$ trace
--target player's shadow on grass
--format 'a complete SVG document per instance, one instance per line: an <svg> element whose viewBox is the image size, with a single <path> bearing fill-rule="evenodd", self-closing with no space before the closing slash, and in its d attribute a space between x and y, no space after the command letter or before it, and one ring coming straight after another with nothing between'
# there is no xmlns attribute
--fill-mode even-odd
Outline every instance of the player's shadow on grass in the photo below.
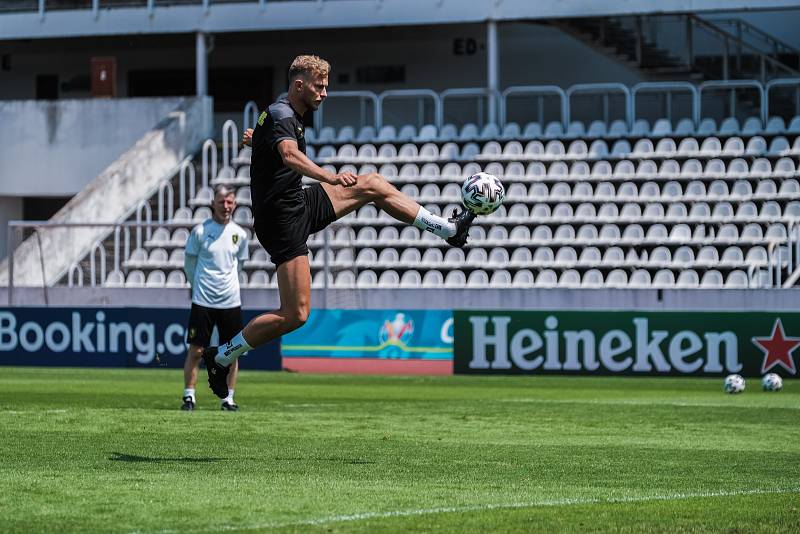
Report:
<svg viewBox="0 0 800 534"><path fill-rule="evenodd" d="M154 457L133 455L116 452L113 452L108 460L135 463L168 463L172 462L187 463L198 463L217 462L225 459L224 458L210 457Z"/></svg>

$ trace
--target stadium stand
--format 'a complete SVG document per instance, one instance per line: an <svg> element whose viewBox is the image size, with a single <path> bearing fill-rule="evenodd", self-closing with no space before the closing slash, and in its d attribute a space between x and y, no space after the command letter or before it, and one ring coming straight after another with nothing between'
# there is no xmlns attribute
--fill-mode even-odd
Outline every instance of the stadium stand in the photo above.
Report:
<svg viewBox="0 0 800 534"><path fill-rule="evenodd" d="M478 218L466 251L448 248L443 241L396 222L369 204L310 240L313 286L328 284L340 288L387 287L620 287L739 288L760 286L774 249L786 249L788 231L800 215L800 188L795 160L800 151L800 116L787 122L776 116L763 123L757 116L740 122L732 116L719 122L704 118L695 129L693 121L680 120L673 129L670 120L636 121L629 130L622 121L571 122L565 130L559 123L506 124L503 128L467 125L381 127L376 135L374 127L308 130L309 152L319 164L333 171L378 172L433 212L447 214L460 205L460 181L481 169L499 176L507 187L507 203L492 215ZM106 278L106 284L130 287L186 284L180 273L182 247L191 226L210 216L211 184L225 183L236 187L238 205L233 219L249 229L252 225L249 179L249 150L222 146L233 155L216 173L208 171L191 198L177 199L179 207L165 221L179 227L157 227ZM246 287L275 287L274 268L254 237L242 281Z"/></svg>

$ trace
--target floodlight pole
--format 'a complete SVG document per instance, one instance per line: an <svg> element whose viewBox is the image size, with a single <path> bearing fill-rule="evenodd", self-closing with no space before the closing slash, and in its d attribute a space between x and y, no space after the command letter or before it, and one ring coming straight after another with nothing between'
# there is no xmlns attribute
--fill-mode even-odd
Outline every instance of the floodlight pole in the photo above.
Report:
<svg viewBox="0 0 800 534"><path fill-rule="evenodd" d="M199 30L196 34L196 92L197 96L206 96L208 84L207 81L208 72L207 65L207 51L206 34Z"/></svg>
<svg viewBox="0 0 800 534"><path fill-rule="evenodd" d="M497 103L495 97L498 93L499 89L499 57L497 27L497 22L494 20L487 20L487 75L488 101L488 122L492 124L498 124L497 117Z"/></svg>

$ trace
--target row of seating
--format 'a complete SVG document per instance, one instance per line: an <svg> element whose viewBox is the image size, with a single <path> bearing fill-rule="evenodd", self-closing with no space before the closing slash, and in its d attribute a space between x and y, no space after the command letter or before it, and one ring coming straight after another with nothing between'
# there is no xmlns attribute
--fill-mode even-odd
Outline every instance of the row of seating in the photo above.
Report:
<svg viewBox="0 0 800 534"><path fill-rule="evenodd" d="M751 284L746 273L740 270L732 270L725 276L718 270L708 270L702 274L690 269L680 271L677 277L671 270L658 270L652 277L648 270L638 269L630 273L622 269L615 269L609 272L591 269L582 273L571 268L560 273L550 269L544 269L535 273L523 268L512 275L508 270L496 270L490 274L483 270L475 270L467 274L459 270L450 270L445 273L437 270L429 270L423 274L415 270L407 270L401 274L393 270L385 270L379 274L371 270L364 270L356 274L350 270L328 275L328 286L334 288L454 288L500 288L507 287L528 288L532 287L549 288L561 287L566 288L665 288L669 287L688 288L748 288ZM166 273L160 270L154 270L147 274L139 270L130 271L126 276L122 271L110 271L106 278L105 287L188 288L183 271L176 270ZM276 274L260 270L249 273L240 273L240 282L243 288L277 288ZM312 286L317 288L325 285L325 273L321 271L313 277Z"/></svg>
<svg viewBox="0 0 800 534"><path fill-rule="evenodd" d="M393 182L405 180L414 182L422 180L459 180L481 171L495 175L506 181L619 180L648 180L735 179L792 178L799 175L794 159L782 158L773 163L761 157L751 164L738 157L727 164L719 159L708 160L705 165L697 159L689 159L681 163L671 159L658 163L652 160L643 160L637 164L629 160L622 160L613 165L609 161L601 160L590 166L587 161L579 161L569 165L561 160L546 166L543 162L532 162L526 165L520 162L513 162L506 165L494 161L483 166L474 163L468 163L462 167L455 163L446 163L440 170L439 165L407 163L398 168L395 164L384 164L379 167L369 164L358 166L346 164L341 166L325 165L321 166L334 173L351 172L361 175L377 172Z"/></svg>
<svg viewBox="0 0 800 534"><path fill-rule="evenodd" d="M718 270L708 270L701 275L696 271L689 269L681 271L677 276L670 270L658 270L652 276L648 270L638 269L630 273L622 269L616 269L606 273L596 269L591 269L583 273L571 268L560 273L550 269L543 269L535 274L530 270L524 269L512 274L506 270L497 270L490 274L483 270L475 270L467 274L460 270L450 270L445 273L435 270L427 271L423 274L415 270L408 270L401 274L393 270L386 270L378 274L370 270L360 271L357 276L353 271L343 271L328 276L328 286L336 288L469 288L502 288L506 287L527 288L533 287L544 288L671 288L747 288L752 285L746 272L739 270L730 271L725 278ZM321 288L325 283L325 274L321 270L313 277L312 286ZM270 287L277 287L274 276L270 281Z"/></svg>
<svg viewBox="0 0 800 534"><path fill-rule="evenodd" d="M600 247L588 246L582 249L566 246L555 249L545 246L532 249L526 248L515 248L509 253L508 249L500 247L490 249L472 248L465 253L459 249L449 249L444 252L434 248L421 250L417 248L385 248L379 251L374 248L362 248L356 252L348 248L335 251L328 248L327 255L328 265L335 268L386 269L401 267L408 269L419 268L438 269L442 268L455 269L492 267L496 269L509 268L551 267L555 268L590 267L616 268L621 266L658 268L665 267L682 268L695 267L741 268L748 265L765 266L769 261L767 249L762 246L751 247L745 254L740 246L730 246L723 248L721 256L717 246L703 246L696 253L693 247L682 245L673 250L665 246L657 246L650 251L629 249L627 255L620 246L611 246L601 252ZM265 252L258 250L246 264L247 268L263 268L272 265ZM313 267L324 267L326 253L321 250L310 255L310 262Z"/></svg>
<svg viewBox="0 0 800 534"><path fill-rule="evenodd" d="M550 187L545 183L535 183L527 187L521 183L512 183L507 187L505 205L509 214L516 210L514 203L528 204L533 203L584 202L599 205L610 201L628 203L634 202L647 203L649 209L673 211L675 217L691 213L683 203L708 202L728 202L732 204L743 203L735 209L740 212L743 205L746 213L758 214L757 201L772 202L800 198L800 184L794 179L781 181L779 190L775 180L765 179L758 181L754 192L749 180L736 180L729 189L727 180L714 180L707 186L703 181L690 181L684 190L680 182L672 181L662 184L651 181L638 186L633 182L623 182L617 187L611 182L601 182L594 185L588 182L557 182ZM437 183L427 183L419 187L415 184L407 184L399 187L403 193L421 203L459 203L462 196L459 184L449 183L440 188ZM196 207L212 205L213 191L205 186L188 205ZM236 193L237 205L248 208L252 205L249 187L245 186ZM791 200L781 207L776 210L796 216L800 201ZM359 218L374 219L378 217L376 208L371 205L359 211ZM177 218L185 220L190 214L186 211ZM201 210L200 215L208 214L206 210ZM692 206L691 210L705 210ZM651 203L665 203L666 207L660 205Z"/></svg>
<svg viewBox="0 0 800 534"><path fill-rule="evenodd" d="M312 128L306 129L305 136L307 143L315 144L336 143L341 144L355 142L360 144L375 142L425 142L436 141L440 142L503 139L529 139L542 138L546 139L643 137L726 136L738 135L745 136L759 135L800 134L800 117L794 117L788 124L780 117L771 117L764 126L758 117L750 117L741 123L734 117L728 117L718 124L713 118L703 118L696 127L691 119L685 118L678 121L674 128L668 119L658 119L652 125L645 119L637 119L630 129L624 120L614 120L609 124L600 120L593 121L587 127L582 121L572 121L565 130L561 122L554 121L543 125L537 122L529 122L522 126L515 122L509 122L501 128L495 124L487 124L481 127L473 123L468 123L459 128L452 124L444 124L441 129L431 124L422 125L418 131L415 125L405 125L399 128L392 125L385 125L378 131L372 126L364 126L357 132L353 126L344 126L338 132L331 126L321 128L318 133Z"/></svg>
<svg viewBox="0 0 800 534"><path fill-rule="evenodd" d="M470 141L462 146L450 141L440 146L430 142L419 145L415 143L374 145L369 143L361 145L346 144L339 147L324 145L317 149L307 146L306 155L320 163L396 163L411 162L496 161L500 160L543 161L617 159L712 158L761 157L773 158L800 155L800 137L795 138L792 143L784 136L775 137L769 144L762 136L752 137L746 144L740 137L732 137L723 142L715 137L705 138L699 144L697 139L691 137L682 139L678 144L671 138L660 138L655 144L648 138L637 140L633 145L627 140L617 140L611 147L603 140L586 141L579 139L566 144L560 140L547 141L531 140L524 143L514 140L505 142L489 141L482 145Z"/></svg>

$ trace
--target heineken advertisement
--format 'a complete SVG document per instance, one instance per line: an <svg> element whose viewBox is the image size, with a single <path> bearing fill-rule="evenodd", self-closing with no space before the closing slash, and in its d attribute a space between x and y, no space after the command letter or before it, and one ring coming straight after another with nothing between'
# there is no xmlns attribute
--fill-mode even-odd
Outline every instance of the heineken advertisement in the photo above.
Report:
<svg viewBox="0 0 800 534"><path fill-rule="evenodd" d="M454 312L454 373L540 374L704 375L717 376L735 373L753 377L773 371L785 377L797 376L797 361L800 356L800 313L768 312L667 312L563 311L467 311Z"/></svg>

